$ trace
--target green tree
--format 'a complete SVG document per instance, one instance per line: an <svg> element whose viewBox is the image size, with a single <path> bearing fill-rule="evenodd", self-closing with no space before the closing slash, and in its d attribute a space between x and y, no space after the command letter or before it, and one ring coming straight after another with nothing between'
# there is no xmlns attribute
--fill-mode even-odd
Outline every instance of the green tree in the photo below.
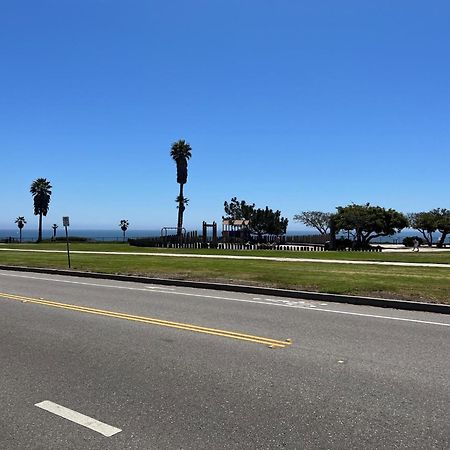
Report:
<svg viewBox="0 0 450 450"><path fill-rule="evenodd" d="M441 235L437 244L438 247L443 247L445 240L447 236L450 232L450 210L443 208L437 208L432 211L437 217L437 229L441 234Z"/></svg>
<svg viewBox="0 0 450 450"><path fill-rule="evenodd" d="M20 216L16 218L15 222L17 225L19 229L19 241L21 244L22 240L22 229L23 229L25 224L27 223L24 217L25 216Z"/></svg>
<svg viewBox="0 0 450 450"><path fill-rule="evenodd" d="M34 203L34 214L39 216L38 242L42 242L42 217L47 215L49 209L49 205L52 192L52 187L49 181L45 178L38 178L32 182L30 189L30 193L32 194Z"/></svg>
<svg viewBox="0 0 450 450"><path fill-rule="evenodd" d="M433 212L429 211L425 212L412 213L408 214L409 224L411 228L415 229L421 233L428 246L432 247L433 241L433 233L437 231L437 217Z"/></svg>
<svg viewBox="0 0 450 450"><path fill-rule="evenodd" d="M408 215L409 219L410 227L419 231L424 238L428 246L433 246L433 234L438 230L441 234L437 243L437 247L442 247L448 234L450 233L450 210L443 208L437 208L432 210L424 212L412 213Z"/></svg>
<svg viewBox="0 0 450 450"><path fill-rule="evenodd" d="M252 233L257 234L259 243L262 241L262 235L266 234L279 236L286 233L288 223L288 219L281 217L281 212L278 210L274 211L266 206L265 209L255 209L249 220L249 228Z"/></svg>
<svg viewBox="0 0 450 450"><path fill-rule="evenodd" d="M368 203L363 205L352 204L344 207L337 207L337 213L332 217L337 231L342 230L353 231L355 238L357 247L362 248L369 246L372 239L379 237L391 236L408 226L408 219L403 214L392 209L387 209L377 206L372 206Z"/></svg>
<svg viewBox="0 0 450 450"><path fill-rule="evenodd" d="M123 233L123 242L125 242L126 236L126 232L129 227L129 221L125 219L122 219L120 222L119 226L121 229Z"/></svg>
<svg viewBox="0 0 450 450"><path fill-rule="evenodd" d="M222 218L231 222L238 220L244 220L249 222L246 226L250 233L258 235L258 241L261 242L264 234L274 235L278 236L286 233L288 223L288 219L281 217L281 213L279 210L274 211L266 206L265 209L255 208L255 204L249 204L244 201L240 201L234 196L229 203L225 201L224 204L224 210L226 215Z"/></svg>
<svg viewBox="0 0 450 450"><path fill-rule="evenodd" d="M329 233L330 225L331 213L327 213L318 211L304 211L294 216L294 221L302 223L308 227L312 227L318 230L320 234L325 235Z"/></svg>
<svg viewBox="0 0 450 450"><path fill-rule="evenodd" d="M177 232L178 236L182 236L183 220L183 215L185 208L185 203L183 202L184 196L184 184L186 184L188 175L188 161L191 157L191 146L184 140L179 140L171 145L170 155L175 162L177 167L177 183L180 185L179 194L177 198L178 202L178 211Z"/></svg>
<svg viewBox="0 0 450 450"><path fill-rule="evenodd" d="M223 219L232 222L235 220L249 220L254 213L255 208L255 204L247 204L244 200L240 201L234 196L229 203L225 200L224 205L225 216L223 216Z"/></svg>

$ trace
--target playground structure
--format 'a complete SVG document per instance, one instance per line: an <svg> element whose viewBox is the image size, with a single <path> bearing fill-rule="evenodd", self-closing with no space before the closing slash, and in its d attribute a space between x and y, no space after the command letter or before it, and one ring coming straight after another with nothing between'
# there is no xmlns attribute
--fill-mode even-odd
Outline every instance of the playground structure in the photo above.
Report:
<svg viewBox="0 0 450 450"><path fill-rule="evenodd" d="M224 219L222 222L222 241L228 243L241 243L249 241L251 236L248 228L249 220L232 220Z"/></svg>
<svg viewBox="0 0 450 450"><path fill-rule="evenodd" d="M208 236L207 234L208 228L212 228L212 238L210 242L210 247L216 248L218 243L217 230L217 224L214 220L211 224L206 223L208 222L203 221L202 226L202 245L205 247L209 246L208 245Z"/></svg>
<svg viewBox="0 0 450 450"><path fill-rule="evenodd" d="M173 248L190 248L194 249L209 248L213 249L217 248L225 250L273 250L296 251L324 251L328 249L328 245L324 245L325 240L331 239L329 235L311 236L307 235L303 236L286 236L264 235L262 241L258 242L253 239L247 227L249 221L232 221L224 220L223 225L222 238L219 239L217 233L217 223L213 221L212 223L202 222L202 233L200 236L197 230L187 232L183 227L180 234L178 227L162 227L160 236L134 238L127 240L131 246L148 247ZM382 248L378 246L363 251L381 252ZM343 249L336 249L349 251L354 249L349 248ZM211 229L212 233L208 234Z"/></svg>

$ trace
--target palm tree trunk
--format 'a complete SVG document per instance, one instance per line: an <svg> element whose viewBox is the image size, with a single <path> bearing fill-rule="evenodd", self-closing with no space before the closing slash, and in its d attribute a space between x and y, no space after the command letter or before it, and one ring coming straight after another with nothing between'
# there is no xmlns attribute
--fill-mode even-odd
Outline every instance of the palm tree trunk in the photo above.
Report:
<svg viewBox="0 0 450 450"><path fill-rule="evenodd" d="M19 241L21 244L22 240L22 228L19 228Z"/></svg>
<svg viewBox="0 0 450 450"><path fill-rule="evenodd" d="M42 211L39 215L39 224L38 237L38 241L36 242L41 242L42 240Z"/></svg>
<svg viewBox="0 0 450 450"><path fill-rule="evenodd" d="M181 182L180 185L179 200L178 213L177 234L180 238L182 234L183 221L184 203L183 204L184 195L183 190L184 186Z"/></svg>

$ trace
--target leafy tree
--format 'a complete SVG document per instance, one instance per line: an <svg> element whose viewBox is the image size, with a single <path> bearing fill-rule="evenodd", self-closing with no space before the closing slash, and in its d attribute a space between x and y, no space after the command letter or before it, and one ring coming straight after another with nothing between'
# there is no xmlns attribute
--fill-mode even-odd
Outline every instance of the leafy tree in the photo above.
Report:
<svg viewBox="0 0 450 450"><path fill-rule="evenodd" d="M253 214L255 209L255 204L247 204L244 200L240 201L235 197L233 197L229 204L226 200L224 203L224 208L226 216L223 217L223 219L231 221L238 220L249 220Z"/></svg>
<svg viewBox="0 0 450 450"><path fill-rule="evenodd" d="M267 234L276 235L278 236L286 233L288 223L288 219L281 217L281 213L279 210L275 211L267 207L264 209L256 209L254 204L249 204L244 201L240 201L234 196L229 203L225 201L224 204L225 216L222 218L231 222L238 220L243 220L248 221L247 228L252 234L256 234L258 237L258 241L262 241L262 235Z"/></svg>
<svg viewBox="0 0 450 450"><path fill-rule="evenodd" d="M397 232L399 232L408 225L408 219L403 214L391 209L387 209L377 206L372 206L368 203L364 205L358 205L354 204L343 207L337 207L337 213L332 217L337 230L353 230L356 240L356 247L367 247L372 239L384 236L391 236Z"/></svg>
<svg viewBox="0 0 450 450"><path fill-rule="evenodd" d="M15 222L17 225L19 229L19 241L21 244L22 240L22 229L23 229L25 224L27 223L24 217L25 216L20 216L16 218Z"/></svg>
<svg viewBox="0 0 450 450"><path fill-rule="evenodd" d="M437 229L441 234L441 235L437 244L438 247L442 247L448 234L450 233L450 210L443 208L438 208L431 211L436 215L437 219Z"/></svg>
<svg viewBox="0 0 450 450"><path fill-rule="evenodd" d="M433 234L437 229L437 220L436 215L430 211L426 212L410 213L408 216L409 222L409 226L414 229L420 232L424 238L428 246L432 246L433 242Z"/></svg>
<svg viewBox="0 0 450 450"><path fill-rule="evenodd" d="M420 232L429 246L433 246L433 232L439 231L441 235L436 246L442 247L448 234L450 233L450 210L443 208L437 208L426 212L412 213L408 215L409 219L410 227L415 229Z"/></svg>
<svg viewBox="0 0 450 450"><path fill-rule="evenodd" d="M37 242L42 242L42 217L47 215L49 209L49 205L52 192L52 187L49 181L45 178L38 178L32 182L30 189L30 193L32 194L34 203L34 215L39 215L39 223L38 238Z"/></svg>
<svg viewBox="0 0 450 450"><path fill-rule="evenodd" d="M177 233L181 237L183 224L183 215L185 207L183 201L184 197L183 188L187 181L188 173L187 169L188 165L187 161L191 158L191 146L184 140L179 140L172 144L170 155L175 162L177 167L177 182L180 186L179 194L177 198L178 200L178 210Z"/></svg>
<svg viewBox="0 0 450 450"><path fill-rule="evenodd" d="M123 241L124 243L126 238L125 235L127 230L129 226L129 221L125 219L122 219L120 222L119 226L121 229L123 233Z"/></svg>
<svg viewBox="0 0 450 450"><path fill-rule="evenodd" d="M330 225L330 221L332 214L318 211L304 211L294 216L294 221L302 223L308 227L312 227L318 230L320 234L325 235L329 233Z"/></svg>
<svg viewBox="0 0 450 450"><path fill-rule="evenodd" d="M255 209L253 214L249 220L249 228L251 232L258 235L258 241L262 241L262 235L267 234L279 236L286 233L288 223L288 219L281 217L281 213L279 210L275 211L267 207L264 209Z"/></svg>

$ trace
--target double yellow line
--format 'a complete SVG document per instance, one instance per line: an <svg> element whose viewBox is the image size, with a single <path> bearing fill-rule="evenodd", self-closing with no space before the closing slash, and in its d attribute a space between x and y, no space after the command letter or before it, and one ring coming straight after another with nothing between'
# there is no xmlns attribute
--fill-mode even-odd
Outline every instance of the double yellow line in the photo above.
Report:
<svg viewBox="0 0 450 450"><path fill-rule="evenodd" d="M289 338L285 341L223 330L198 326L190 324L167 321L149 317L132 315L123 313L63 303L53 301L22 296L6 293L0 293L0 298L4 298L10 300L20 301L24 303L31 303L85 313L98 315L155 325L218 336L256 343L265 345L271 348L283 348L293 344Z"/></svg>

